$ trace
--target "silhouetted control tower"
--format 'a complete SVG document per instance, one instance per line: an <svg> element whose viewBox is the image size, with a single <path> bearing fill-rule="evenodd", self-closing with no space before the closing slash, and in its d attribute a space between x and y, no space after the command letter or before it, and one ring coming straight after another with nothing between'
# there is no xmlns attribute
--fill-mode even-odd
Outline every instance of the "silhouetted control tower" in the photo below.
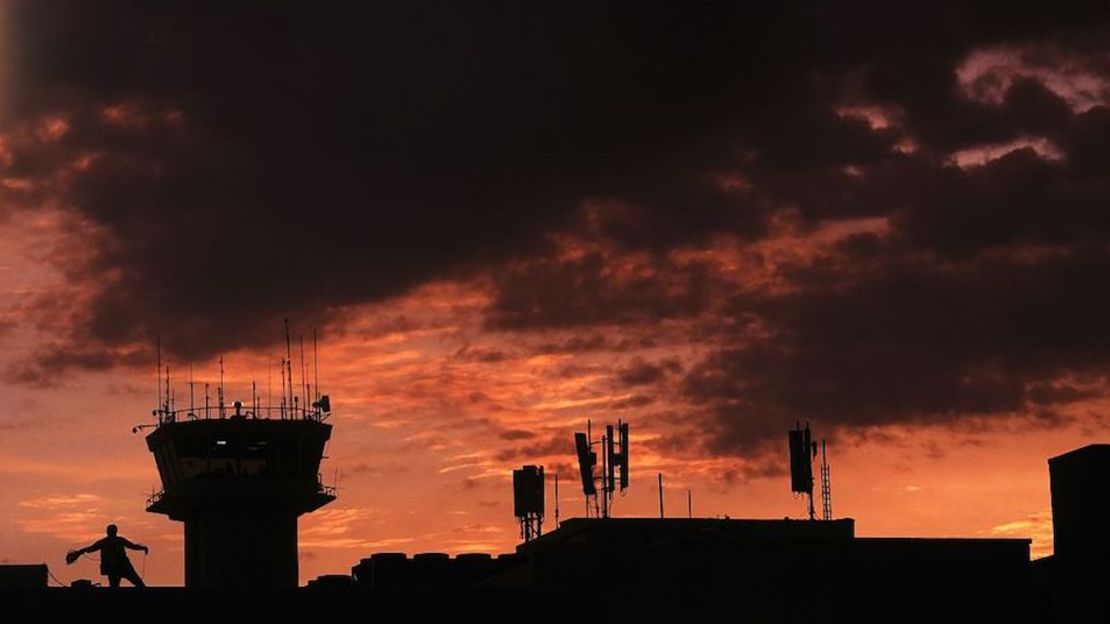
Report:
<svg viewBox="0 0 1110 624"><path fill-rule="evenodd" d="M324 422L331 407L327 395L315 400L311 409L255 407L246 412L238 401L230 411L220 407L180 413L169 409L155 411L159 423L146 439L159 471L164 490L150 499L147 510L185 523L185 584L189 587L296 587L298 583L297 520L300 515L315 510L335 499L334 489L323 485L318 471L332 426Z"/></svg>

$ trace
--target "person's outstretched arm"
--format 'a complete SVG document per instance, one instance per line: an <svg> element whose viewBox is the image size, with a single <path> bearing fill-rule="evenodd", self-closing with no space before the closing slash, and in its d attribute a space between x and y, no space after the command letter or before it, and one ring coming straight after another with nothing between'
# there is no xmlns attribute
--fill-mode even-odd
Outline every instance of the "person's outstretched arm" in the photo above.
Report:
<svg viewBox="0 0 1110 624"><path fill-rule="evenodd" d="M88 546L83 548L76 551L79 555L89 553L95 552L101 549L103 539L101 539Z"/></svg>
<svg viewBox="0 0 1110 624"><path fill-rule="evenodd" d="M88 546L67 553L66 560L67 564L73 563L77 558L83 554L95 552L100 549L102 540L99 540Z"/></svg>
<svg viewBox="0 0 1110 624"><path fill-rule="evenodd" d="M125 547L134 550L141 550L145 552L149 552L149 548L147 546L140 544L135 544L124 538L121 538Z"/></svg>

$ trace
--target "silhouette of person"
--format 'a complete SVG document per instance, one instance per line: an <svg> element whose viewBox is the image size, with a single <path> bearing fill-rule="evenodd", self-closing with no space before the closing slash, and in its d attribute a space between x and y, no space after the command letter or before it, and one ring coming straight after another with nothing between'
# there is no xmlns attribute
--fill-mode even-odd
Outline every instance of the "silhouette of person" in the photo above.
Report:
<svg viewBox="0 0 1110 624"><path fill-rule="evenodd" d="M106 537L101 539L89 546L67 553L66 560L67 564L72 564L80 555L100 551L100 571L102 575L108 576L110 587L119 587L121 578L128 580L135 587L144 588L145 584L135 570L124 549L141 550L145 553L149 552L149 548L145 545L133 543L125 538L118 536L118 529L116 525L110 523L106 528Z"/></svg>

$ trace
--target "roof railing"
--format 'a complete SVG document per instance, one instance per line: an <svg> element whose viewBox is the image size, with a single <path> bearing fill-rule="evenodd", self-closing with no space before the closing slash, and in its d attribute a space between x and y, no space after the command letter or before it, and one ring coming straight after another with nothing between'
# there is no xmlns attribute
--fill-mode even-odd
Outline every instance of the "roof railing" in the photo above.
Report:
<svg viewBox="0 0 1110 624"><path fill-rule="evenodd" d="M156 417L159 426L179 422L202 420L254 419L275 420L310 420L323 423L331 414L320 409L262 406L252 409L246 409L230 414L227 406L210 406L206 407L196 407L192 410L186 409L177 410L159 409L153 410L152 414Z"/></svg>

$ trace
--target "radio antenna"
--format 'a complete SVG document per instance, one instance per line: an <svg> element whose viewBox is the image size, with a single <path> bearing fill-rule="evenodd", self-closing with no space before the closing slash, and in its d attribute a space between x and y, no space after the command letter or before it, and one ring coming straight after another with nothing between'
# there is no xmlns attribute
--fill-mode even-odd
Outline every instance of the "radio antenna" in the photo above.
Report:
<svg viewBox="0 0 1110 624"><path fill-rule="evenodd" d="M196 418L195 413L194 386L195 387L193 365L190 361L189 370L189 385L190 399L189 416L194 419Z"/></svg>
<svg viewBox="0 0 1110 624"><path fill-rule="evenodd" d="M789 431L788 436L790 455L791 486L792 492L805 495L808 502L808 514L810 520L815 520L816 516L814 508L814 481L812 467L812 463L817 454L817 444L813 442L809 422L803 430L798 422L793 430Z"/></svg>
<svg viewBox="0 0 1110 624"><path fill-rule="evenodd" d="M307 384L307 380L305 359L304 342L303 335L299 335L300 349L300 360L302 376L302 404L306 409L308 406L309 400Z"/></svg>
<svg viewBox="0 0 1110 624"><path fill-rule="evenodd" d="M220 377L218 389L218 404L219 416L221 419L225 417L224 392L224 363L223 356L219 357Z"/></svg>
<svg viewBox="0 0 1110 624"><path fill-rule="evenodd" d="M555 516L556 528L558 529L560 526L559 487L559 474L557 471L554 476L555 504Z"/></svg>
<svg viewBox="0 0 1110 624"><path fill-rule="evenodd" d="M285 359L283 356L280 360L281 389L280 412L281 417L284 421L286 417L286 388Z"/></svg>
<svg viewBox="0 0 1110 624"><path fill-rule="evenodd" d="M157 409L162 410L162 373L160 335L159 333L156 337L156 374L157 380L156 384L157 392Z"/></svg>
<svg viewBox="0 0 1110 624"><path fill-rule="evenodd" d="M658 491L659 507L660 519L664 518L664 504L663 481L663 476L661 472L658 475Z"/></svg>
<svg viewBox="0 0 1110 624"><path fill-rule="evenodd" d="M290 408L290 418L296 417L293 411L295 402L293 388L293 380L291 364L291 343L289 325L289 321L286 317L284 321L285 334L287 350L285 362L286 370L288 377L286 383L288 383L288 397Z"/></svg>
<svg viewBox="0 0 1110 624"><path fill-rule="evenodd" d="M172 409L172 405L173 401L170 389L170 367L167 363L165 370L166 375L165 379L166 389L165 395L166 401L166 415L168 418L169 413Z"/></svg>

